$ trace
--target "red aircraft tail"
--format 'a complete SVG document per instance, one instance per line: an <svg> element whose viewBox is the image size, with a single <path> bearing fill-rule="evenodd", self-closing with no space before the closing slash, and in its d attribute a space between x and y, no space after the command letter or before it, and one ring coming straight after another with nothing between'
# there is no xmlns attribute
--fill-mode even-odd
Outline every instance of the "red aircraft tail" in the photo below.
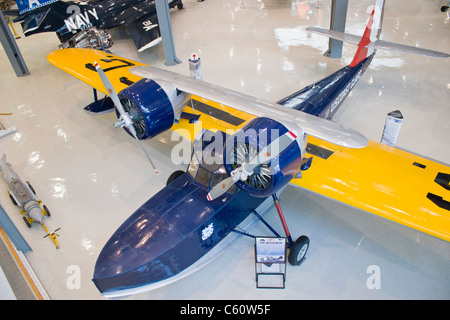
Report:
<svg viewBox="0 0 450 320"><path fill-rule="evenodd" d="M382 22L384 7L384 0L377 0L373 10L367 24L366 28L362 37L358 45L358 48L352 62L351 61L350 66L355 66L363 60L368 57L374 53L375 49L374 43L378 41L381 31Z"/></svg>
<svg viewBox="0 0 450 320"><path fill-rule="evenodd" d="M368 21L366 28L362 37L355 35L342 32L314 27L308 27L306 30L326 36L335 39L351 43L358 46L356 53L350 66L353 67L374 53L378 49L390 50L405 53L440 58L446 58L450 57L449 54L432 50L406 45L380 40L381 29L384 11L384 0L377 0Z"/></svg>

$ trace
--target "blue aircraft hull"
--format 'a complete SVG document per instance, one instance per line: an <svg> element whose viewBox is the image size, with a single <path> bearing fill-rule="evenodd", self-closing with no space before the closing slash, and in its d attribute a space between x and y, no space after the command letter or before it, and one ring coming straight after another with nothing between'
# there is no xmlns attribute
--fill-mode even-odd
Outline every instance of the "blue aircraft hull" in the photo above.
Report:
<svg viewBox="0 0 450 320"><path fill-rule="evenodd" d="M374 55L369 56L357 65L353 67L347 66L337 71L331 75L277 102L289 108L295 109L315 116L327 119L331 119L347 96L369 65L372 60Z"/></svg>
<svg viewBox="0 0 450 320"><path fill-rule="evenodd" d="M98 258L95 268L93 281L101 293L112 291L124 290L158 282L176 275L190 266L207 253L228 235L232 231L256 208L266 199L249 196L246 192L237 191L234 195L228 194L222 197L222 201L211 202L207 200L208 188L195 181L187 171L150 199L125 221L105 245Z"/></svg>
<svg viewBox="0 0 450 320"><path fill-rule="evenodd" d="M98 258L94 272L93 281L101 293L105 294L133 289L164 281L182 272L204 256L218 244L260 205L268 198L253 197L238 188L233 194L226 194L221 197L221 201L208 201L206 196L211 188L198 182L190 175L189 170L150 199L124 222L105 245ZM284 106L324 118L331 118L372 60L373 55L353 67L344 67L328 77L278 102ZM211 173L225 172L223 165Z"/></svg>

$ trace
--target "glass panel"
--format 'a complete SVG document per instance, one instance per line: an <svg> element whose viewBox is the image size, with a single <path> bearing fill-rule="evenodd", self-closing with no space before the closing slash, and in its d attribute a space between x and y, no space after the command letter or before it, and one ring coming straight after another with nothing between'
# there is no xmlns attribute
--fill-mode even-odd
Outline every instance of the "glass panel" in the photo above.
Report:
<svg viewBox="0 0 450 320"><path fill-rule="evenodd" d="M198 164L195 161L191 161L191 163L188 170L188 173L195 179L197 172L198 168Z"/></svg>
<svg viewBox="0 0 450 320"><path fill-rule="evenodd" d="M196 180L202 184L206 186L209 186L212 176L212 173L201 167L200 167L198 171L197 178Z"/></svg>

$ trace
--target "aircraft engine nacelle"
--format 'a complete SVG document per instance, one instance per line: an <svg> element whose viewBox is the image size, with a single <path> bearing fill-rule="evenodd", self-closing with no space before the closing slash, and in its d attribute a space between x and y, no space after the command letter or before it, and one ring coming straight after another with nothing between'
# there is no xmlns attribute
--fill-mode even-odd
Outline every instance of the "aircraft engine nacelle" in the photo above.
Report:
<svg viewBox="0 0 450 320"><path fill-rule="evenodd" d="M177 118L178 119L190 96L183 92L178 91L171 83L159 80L143 79L131 85L127 88L121 91L118 95L125 111L129 113L134 124L138 139L144 139L151 138L171 128ZM117 109L115 113L119 116ZM129 133L126 127L125 130Z"/></svg>
<svg viewBox="0 0 450 320"><path fill-rule="evenodd" d="M302 167L302 155L304 155L303 142L301 147L297 141L302 141L306 138L303 133L300 139L295 140L283 151L279 155L268 162L261 165L255 169L253 174L248 177L246 181L238 180L236 185L247 192L251 195L257 197L265 197L277 192L299 173ZM229 174L244 163L248 163L264 148L290 130L279 122L268 118L260 117L252 120L240 130L227 139L224 151L224 161L227 172Z"/></svg>

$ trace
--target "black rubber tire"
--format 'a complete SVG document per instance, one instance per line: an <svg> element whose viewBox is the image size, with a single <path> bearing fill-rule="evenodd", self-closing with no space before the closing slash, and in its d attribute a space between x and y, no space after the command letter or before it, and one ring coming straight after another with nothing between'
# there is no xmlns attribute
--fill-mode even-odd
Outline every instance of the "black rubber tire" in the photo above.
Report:
<svg viewBox="0 0 450 320"><path fill-rule="evenodd" d="M309 242L310 244L309 238L306 236L302 235L296 240L290 249L288 260L291 265L298 265L301 263L305 256L309 247Z"/></svg>
<svg viewBox="0 0 450 320"><path fill-rule="evenodd" d="M31 228L31 224L26 217L23 217L23 219L25 223L28 227L29 228Z"/></svg>
<svg viewBox="0 0 450 320"><path fill-rule="evenodd" d="M180 176L186 172L182 170L178 170L174 172L169 176L169 177L167 181L166 185L168 185L175 180Z"/></svg>
<svg viewBox="0 0 450 320"><path fill-rule="evenodd" d="M9 197L12 202L15 206L19 206L18 205L13 196L8 192Z"/></svg>
<svg viewBox="0 0 450 320"><path fill-rule="evenodd" d="M44 209L46 215L49 217L51 216L51 214L47 206L45 205L43 205L43 209Z"/></svg>
<svg viewBox="0 0 450 320"><path fill-rule="evenodd" d="M30 189L35 196L36 194L36 193L33 187L30 183L29 181L26 181L27 184Z"/></svg>

